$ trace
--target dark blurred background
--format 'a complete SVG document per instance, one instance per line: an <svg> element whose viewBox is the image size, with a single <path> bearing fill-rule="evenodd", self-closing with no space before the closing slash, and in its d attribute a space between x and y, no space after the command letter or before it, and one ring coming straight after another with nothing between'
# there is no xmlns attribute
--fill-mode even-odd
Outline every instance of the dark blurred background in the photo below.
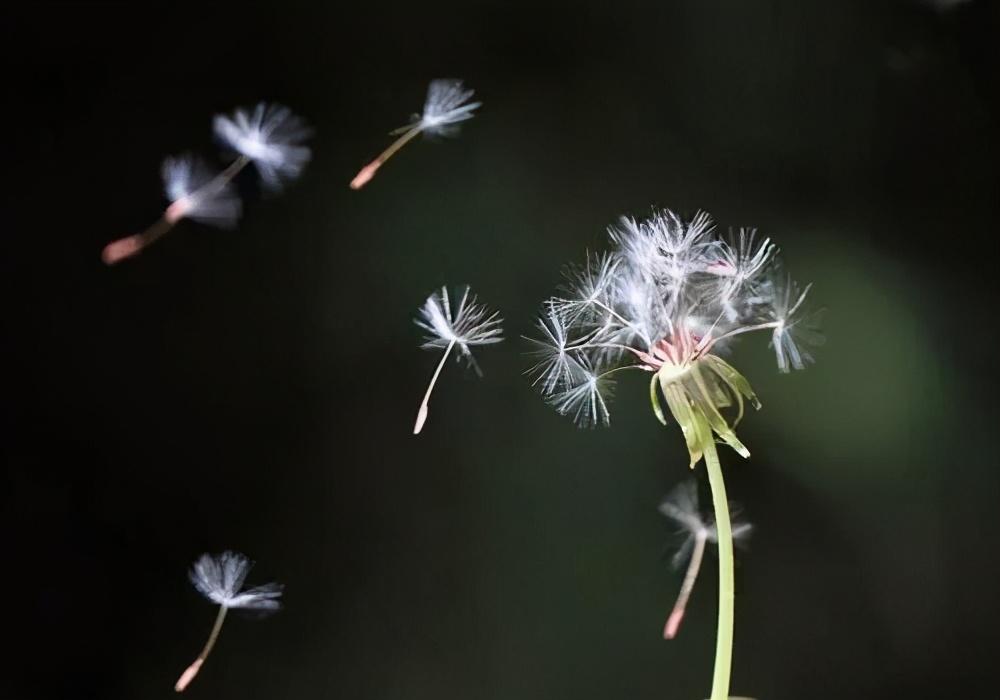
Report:
<svg viewBox="0 0 1000 700"><path fill-rule="evenodd" d="M994 292L997 266L1000 11L994 2L692 0L654 3L240 3L32 3L2 10L7 172L2 240L5 348L2 526L7 614L3 698L169 698L175 678L201 648L215 613L185 579L197 555L234 547L259 561L250 581L286 583L286 610L267 620L232 619L189 696L234 698L509 699L703 698L708 694L714 647L716 562L709 557L678 640L659 638L682 576L668 567L673 528L655 510L661 497L688 474L682 438L655 422L640 378L620 384L610 429L584 432L546 406L521 375L533 315L566 264L605 246L605 227L622 214L644 215L652 205L712 213L722 228L754 224L781 244L790 269L826 308L826 343L808 372L779 376L762 338L743 343L734 357L765 403L739 428L753 459L722 453L732 495L758 530L739 562L733 693L763 699L997 697L998 557ZM187 222L135 260L107 269L98 258L104 243L147 226L164 207L158 173L162 157L191 149L216 159L210 117L263 99L287 103L316 126L314 162L281 197L259 197L248 172L246 218L230 233ZM413 313L435 286L467 282L505 316L508 341L478 353L485 377L448 365L421 438L410 435L415 410L438 355L420 351ZM421 104L430 78L463 77L485 104L457 139L411 144L360 193L346 184Z"/></svg>

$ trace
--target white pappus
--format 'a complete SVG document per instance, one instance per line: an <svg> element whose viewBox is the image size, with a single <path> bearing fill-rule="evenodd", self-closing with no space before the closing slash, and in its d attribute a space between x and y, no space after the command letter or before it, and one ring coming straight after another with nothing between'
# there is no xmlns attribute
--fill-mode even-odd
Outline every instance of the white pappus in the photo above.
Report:
<svg viewBox="0 0 1000 700"><path fill-rule="evenodd" d="M480 370L471 352L471 347L502 342L502 319L498 312L489 310L480 303L467 285L455 296L460 300L453 312L447 287L442 287L439 292L430 295L418 312L416 324L426 331L425 341L420 347L425 350L443 349L444 353L431 379L419 408L413 432L419 434L427 418L429 399L445 362L456 345L459 351L458 360L463 358L481 375Z"/></svg>
<svg viewBox="0 0 1000 700"><path fill-rule="evenodd" d="M455 133L457 129L455 125L474 117L473 111L483 103L470 101L474 95L474 90L465 88L463 81L454 79L436 79L430 83L423 111L410 125L397 129L392 133L404 133L416 127L424 133L439 135L450 135Z"/></svg>

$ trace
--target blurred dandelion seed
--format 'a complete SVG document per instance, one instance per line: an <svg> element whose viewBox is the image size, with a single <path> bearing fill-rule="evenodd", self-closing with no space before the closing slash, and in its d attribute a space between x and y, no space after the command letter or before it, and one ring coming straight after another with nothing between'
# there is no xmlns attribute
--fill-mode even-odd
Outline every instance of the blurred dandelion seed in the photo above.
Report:
<svg viewBox="0 0 1000 700"><path fill-rule="evenodd" d="M202 595L220 606L219 611L207 642L195 661L183 672L175 684L175 692L182 692L193 680L212 650L220 632L228 610L236 608L270 612L280 609L279 599L283 591L282 584L272 583L243 590L243 583L253 564L246 556L232 551L226 551L218 555L203 554L194 564L189 574L190 581Z"/></svg>
<svg viewBox="0 0 1000 700"><path fill-rule="evenodd" d="M232 116L218 115L214 118L213 127L217 138L228 148L254 164L266 188L279 191L285 182L298 178L311 157L311 149L301 144L312 135L312 130L288 108L279 104L257 103L252 111L237 108Z"/></svg>
<svg viewBox="0 0 1000 700"><path fill-rule="evenodd" d="M687 537L678 549L672 560L673 568L680 568L688 559L688 565L679 594L665 624L663 633L664 639L672 639L676 637L699 572L707 542L717 542L718 536L715 526L704 518L699 507L698 486L696 479L688 479L677 485L660 504L659 511L679 525L681 533L686 533ZM732 535L734 542L738 544L751 535L752 524L744 522L738 522L734 519L732 526Z"/></svg>
<svg viewBox="0 0 1000 700"><path fill-rule="evenodd" d="M351 189L359 190L375 176L377 169L417 135L421 133L444 135L452 135L458 131L457 124L470 119L474 116L473 111L481 106L482 102L470 102L475 90L465 89L462 81L453 79L436 79L431 82L428 91L423 113L415 116L411 124L394 130L389 134L393 135L402 134L385 151L358 172L350 184Z"/></svg>
<svg viewBox="0 0 1000 700"><path fill-rule="evenodd" d="M481 377L481 372L471 352L470 347L497 343L502 341L502 319L497 312L490 312L485 305L479 304L467 285L460 295L460 300L453 314L446 287L428 297L419 311L419 315L415 322L428 333L420 349L445 349L431 379L419 408L413 432L419 434L427 418L429 399L445 362L453 349L457 346L460 354L456 359L465 359Z"/></svg>
<svg viewBox="0 0 1000 700"><path fill-rule="evenodd" d="M112 265L139 253L167 233L182 219L187 218L224 228L233 227L240 216L242 207L240 199L232 187L232 180L250 163L254 164L266 188L277 191L283 182L299 176L310 156L310 149L300 144L312 133L287 107L259 103L252 112L238 108L231 118L218 114L213 121L215 134L225 147L238 155L223 171L216 174L198 157L190 155L166 158L161 169L165 192L170 203L160 219L143 232L114 241L103 248L102 259L106 264Z"/></svg>

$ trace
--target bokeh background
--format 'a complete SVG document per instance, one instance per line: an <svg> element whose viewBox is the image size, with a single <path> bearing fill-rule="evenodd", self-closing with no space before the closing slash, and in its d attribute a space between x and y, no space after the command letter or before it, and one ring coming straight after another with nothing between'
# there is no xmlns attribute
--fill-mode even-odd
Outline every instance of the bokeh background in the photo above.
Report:
<svg viewBox="0 0 1000 700"><path fill-rule="evenodd" d="M8 644L0 686L4 698L164 698L204 641L215 612L186 581L186 569L200 553L235 547L259 561L251 579L286 583L286 610L268 620L231 619L190 695L205 698L511 699L705 698L714 648L716 564L710 556L678 640L659 638L681 576L668 567L674 533L655 506L688 473L682 439L652 418L642 380L621 382L609 430L582 431L544 405L521 374L534 313L567 264L605 246L605 227L623 214L642 216L652 205L712 213L722 228L755 225L780 243L790 268L826 308L826 343L808 372L779 376L762 338L742 343L735 358L765 404L740 427L753 459L723 453L731 494L758 529L739 561L734 693L764 699L996 696L998 602L995 313L998 201L998 5L990 2L690 0L686 2L544 3L34 3L2 10L8 184L2 240L5 351L2 517ZM210 117L264 99L287 103L316 126L314 163L281 197L260 197L246 176L247 212L238 230L225 233L187 222L135 260L109 270L98 259L104 243L150 224L163 206L157 170L162 157L190 149L215 157ZM446 367L423 436L410 436L415 409L438 356L419 351L414 309L442 283L469 283L506 317L507 343L481 351L482 381L456 364ZM457 139L412 144L358 194L346 184L422 103L429 78L464 77L485 105Z"/></svg>

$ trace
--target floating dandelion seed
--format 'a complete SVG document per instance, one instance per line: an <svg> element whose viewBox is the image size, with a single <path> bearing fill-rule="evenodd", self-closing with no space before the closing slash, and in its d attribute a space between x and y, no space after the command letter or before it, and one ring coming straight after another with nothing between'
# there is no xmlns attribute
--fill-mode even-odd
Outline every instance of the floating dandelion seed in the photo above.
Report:
<svg viewBox="0 0 1000 700"><path fill-rule="evenodd" d="M687 604L698 576L707 542L717 542L718 536L714 524L704 519L699 507L697 481L689 478L674 488L659 506L660 513L679 524L681 533L688 535L672 559L673 567L680 568L688 559L688 565L679 594L664 627L663 639L672 639L676 636L685 613ZM732 535L734 542L738 544L751 535L752 527L751 523L739 522L733 520L732 527Z"/></svg>
<svg viewBox="0 0 1000 700"><path fill-rule="evenodd" d="M282 584L272 583L243 590L243 583L253 564L246 556L232 551L227 551L215 556L205 553L194 564L189 575L191 582L201 594L221 607L206 644L197 658L181 675L175 685L175 692L182 692L196 676L215 644L228 610L236 608L270 612L280 609L279 599L283 591Z"/></svg>
<svg viewBox="0 0 1000 700"><path fill-rule="evenodd" d="M171 230L182 219L187 218L221 227L232 227L241 214L241 202L231 186L232 181L251 161L255 165L265 186L273 190L279 189L283 181L291 180L300 174L310 156L309 148L300 144L312 133L287 107L260 103L252 112L237 108L232 118L220 115L214 118L214 131L227 149L233 150L238 156L224 170L216 174L200 159L190 155L165 159L162 168L164 188L170 203L161 218L145 231L112 242L103 249L102 259L110 266L137 254Z"/></svg>
<svg viewBox="0 0 1000 700"><path fill-rule="evenodd" d="M480 106L482 102L469 102L475 93L472 89L465 89L462 80L446 79L438 79L431 82L428 91L423 113L415 116L411 124L394 130L389 133L402 135L375 159L359 171L350 184L351 189L358 190L372 179L379 167L416 136L421 133L440 135L451 135L457 132L457 124L470 119L474 116L473 111Z"/></svg>
<svg viewBox="0 0 1000 700"><path fill-rule="evenodd" d="M429 296L420 310L416 323L428 333L421 349L444 349L444 353L431 379L419 409L414 427L414 434L420 433L428 415L428 405L431 394L442 369L453 348L458 345L459 359L464 358L481 377L481 373L469 347L502 342L502 319L497 312L491 312L483 305L477 303L476 297L467 285L462 292L455 313L452 312L447 287L442 287L440 291Z"/></svg>
<svg viewBox="0 0 1000 700"><path fill-rule="evenodd" d="M787 373L792 369L800 370L813 361L813 357L807 349L809 345L817 345L823 341L816 327L816 316L804 316L798 313L811 287L809 284L802 291L789 276L778 274L773 279L768 281L767 293L773 301L769 314L774 324L770 345L774 350L779 371Z"/></svg>
<svg viewBox="0 0 1000 700"><path fill-rule="evenodd" d="M733 607L733 530L716 444L716 437L746 458L751 453L735 434L747 400L757 409L761 406L747 379L719 355L735 337L754 331L768 331L780 372L803 368L813 360L807 346L821 340L805 304L810 287L798 288L777 263L777 246L746 228L727 239L716 235L711 218L703 212L686 221L667 209L640 221L626 217L609 230L613 250L598 256L589 256L582 267L570 269L568 287L546 301L538 325L542 338L534 340L537 363L527 371L547 402L582 426L608 424L611 375L624 370L639 370L651 373L649 389L653 414L666 426L664 403L684 435L691 468L704 459L713 496L716 529L704 529L700 549L717 534L720 558L719 623L712 700L725 700L728 696L732 649ZM669 619L665 633L675 633L688 593L682 592L681 608ZM701 551L691 560L695 574L700 563ZM693 556L700 540L697 534L691 544Z"/></svg>

